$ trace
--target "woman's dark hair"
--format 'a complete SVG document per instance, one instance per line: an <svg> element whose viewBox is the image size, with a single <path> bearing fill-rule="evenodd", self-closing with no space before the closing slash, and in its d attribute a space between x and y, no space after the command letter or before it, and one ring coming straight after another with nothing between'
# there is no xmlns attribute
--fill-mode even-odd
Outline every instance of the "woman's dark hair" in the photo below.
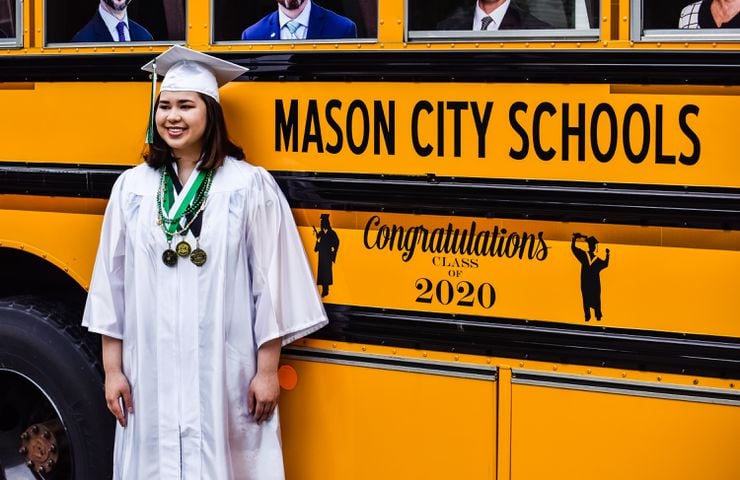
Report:
<svg viewBox="0 0 740 480"><path fill-rule="evenodd" d="M240 160L244 160L244 154L241 148L229 140L225 121L221 105L212 97L199 93L206 106L206 126L203 136L203 144L202 159L199 169L204 170L211 170L219 168L223 163L226 156L230 156ZM169 146L159 134L155 124L153 128L153 142L149 147L148 152L144 153L144 159L151 167L157 169L172 161L174 157ZM156 100L154 111L159 107L159 95Z"/></svg>

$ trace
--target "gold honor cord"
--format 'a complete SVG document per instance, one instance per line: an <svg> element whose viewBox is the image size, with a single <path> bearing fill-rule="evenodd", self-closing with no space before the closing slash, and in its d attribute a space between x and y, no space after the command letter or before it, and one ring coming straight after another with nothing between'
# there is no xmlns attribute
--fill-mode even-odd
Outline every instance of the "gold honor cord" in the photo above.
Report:
<svg viewBox="0 0 740 480"><path fill-rule="evenodd" d="M162 167L160 186L157 193L158 223L164 232L168 242L168 248L163 252L162 259L167 266L174 266L177 262L178 255L183 257L190 256L192 262L198 266L203 266L208 256L199 246L199 237L196 238L196 249L191 251L191 247L184 239L177 244L176 251L172 249L172 238L176 235L185 235L192 224L205 208L206 200L212 183L213 171L199 171L195 180L189 187L187 191L181 193L184 197L173 216L167 216L175 203L173 180ZM185 226L181 225L183 218L191 217Z"/></svg>

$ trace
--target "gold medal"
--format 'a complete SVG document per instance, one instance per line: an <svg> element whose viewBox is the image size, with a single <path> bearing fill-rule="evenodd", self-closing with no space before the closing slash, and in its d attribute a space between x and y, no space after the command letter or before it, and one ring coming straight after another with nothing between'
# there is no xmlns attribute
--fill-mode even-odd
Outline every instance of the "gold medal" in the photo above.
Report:
<svg viewBox="0 0 740 480"><path fill-rule="evenodd" d="M177 254L181 257L186 257L190 255L191 253L191 247L185 240L181 240L176 246L176 250Z"/></svg>
<svg viewBox="0 0 740 480"><path fill-rule="evenodd" d="M207 258L207 255L205 251L199 248L197 248L191 252L190 258L192 263L199 267L203 266L206 262Z"/></svg>
<svg viewBox="0 0 740 480"><path fill-rule="evenodd" d="M170 248L168 248L163 252L162 256L162 260L165 265L170 266L174 266L177 262L177 255L175 251Z"/></svg>

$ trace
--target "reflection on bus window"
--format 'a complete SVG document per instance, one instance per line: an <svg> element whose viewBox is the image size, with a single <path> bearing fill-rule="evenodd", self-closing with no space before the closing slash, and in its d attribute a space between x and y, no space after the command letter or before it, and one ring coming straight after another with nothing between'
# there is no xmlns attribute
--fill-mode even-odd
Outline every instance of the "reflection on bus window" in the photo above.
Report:
<svg viewBox="0 0 740 480"><path fill-rule="evenodd" d="M679 28L688 29L727 28L740 28L740 0L701 0L685 6L681 11L678 24Z"/></svg>
<svg viewBox="0 0 740 480"><path fill-rule="evenodd" d="M598 0L409 0L409 22L410 30L494 31L501 30L559 29L586 29L598 27Z"/></svg>
<svg viewBox="0 0 740 480"><path fill-rule="evenodd" d="M377 0L214 0L214 40L219 41L243 40L248 41L338 40L360 38L372 38L377 36Z"/></svg>
<svg viewBox="0 0 740 480"><path fill-rule="evenodd" d="M16 17L16 9L15 0L0 0L0 39L12 38L16 38L16 29L15 25Z"/></svg>
<svg viewBox="0 0 740 480"><path fill-rule="evenodd" d="M725 28L740 28L740 0L642 0L642 25L645 30L708 29Z"/></svg>
<svg viewBox="0 0 740 480"><path fill-rule="evenodd" d="M47 43L83 42L88 43L126 42L179 41L185 40L185 0L90 0L86 1L72 0L47 0L47 26L46 39Z"/></svg>

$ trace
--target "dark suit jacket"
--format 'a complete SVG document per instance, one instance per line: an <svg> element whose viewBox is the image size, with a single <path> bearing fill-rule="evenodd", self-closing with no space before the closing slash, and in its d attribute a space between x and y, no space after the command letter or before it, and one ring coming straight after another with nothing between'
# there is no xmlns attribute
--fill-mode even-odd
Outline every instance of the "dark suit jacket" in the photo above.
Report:
<svg viewBox="0 0 740 480"><path fill-rule="evenodd" d="M71 41L74 42L115 42L98 10L96 10L91 20L79 31L75 34ZM129 18L128 20L129 32L132 41L153 41L152 35L142 26Z"/></svg>
<svg viewBox="0 0 740 480"><path fill-rule="evenodd" d="M351 20L335 13L312 2L306 39L334 39L357 38L357 29L355 23ZM277 9L243 31L241 40L280 40L280 27Z"/></svg>
<svg viewBox="0 0 740 480"><path fill-rule="evenodd" d="M552 28L550 25L531 15L525 12L512 1L509 6L502 20L499 30L514 29L541 29ZM471 30L473 21L475 14L475 5L471 6L463 6L459 7L448 17L444 19L437 24L437 30Z"/></svg>

